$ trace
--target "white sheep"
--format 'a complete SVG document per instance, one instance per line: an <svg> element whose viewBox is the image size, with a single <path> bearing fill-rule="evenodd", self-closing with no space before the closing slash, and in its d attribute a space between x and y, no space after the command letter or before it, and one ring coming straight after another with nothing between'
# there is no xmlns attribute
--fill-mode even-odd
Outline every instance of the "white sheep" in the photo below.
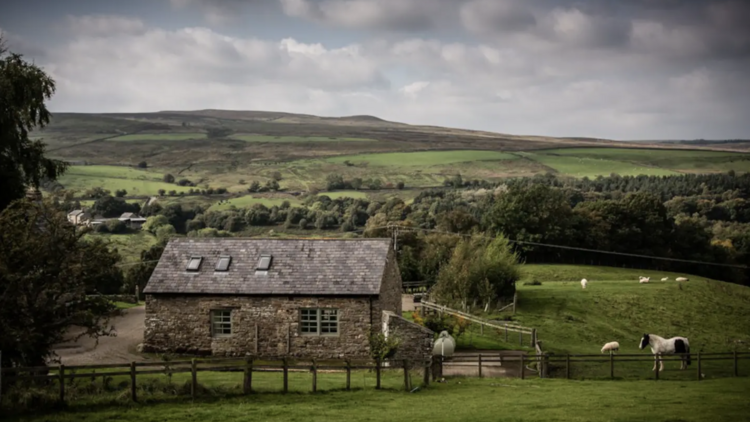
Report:
<svg viewBox="0 0 750 422"><path fill-rule="evenodd" d="M586 289L588 281L585 278L581 280L581 283L582 289Z"/></svg>
<svg viewBox="0 0 750 422"><path fill-rule="evenodd" d="M665 277L660 280L662 281L667 281L668 279L668 277Z"/></svg>
<svg viewBox="0 0 750 422"><path fill-rule="evenodd" d="M606 353L604 352L608 351L611 353L615 351L619 351L619 343L615 341L607 343L601 348L601 353Z"/></svg>
<svg viewBox="0 0 750 422"><path fill-rule="evenodd" d="M649 283L650 281L650 277L641 277L639 281L641 283Z"/></svg>
<svg viewBox="0 0 750 422"><path fill-rule="evenodd" d="M689 281L689 279L684 277L679 277L675 279L676 281L681 282L685 281Z"/></svg>

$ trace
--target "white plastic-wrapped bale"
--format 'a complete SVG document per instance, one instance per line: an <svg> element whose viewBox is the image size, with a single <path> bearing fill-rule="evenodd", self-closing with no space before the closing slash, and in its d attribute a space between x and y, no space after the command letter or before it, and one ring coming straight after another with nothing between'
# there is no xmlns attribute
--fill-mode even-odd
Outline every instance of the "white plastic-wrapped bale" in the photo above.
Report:
<svg viewBox="0 0 750 422"><path fill-rule="evenodd" d="M437 339L434 344L433 351L433 356L442 356L449 357L453 356L455 348L455 341L453 337L446 331L442 331Z"/></svg>

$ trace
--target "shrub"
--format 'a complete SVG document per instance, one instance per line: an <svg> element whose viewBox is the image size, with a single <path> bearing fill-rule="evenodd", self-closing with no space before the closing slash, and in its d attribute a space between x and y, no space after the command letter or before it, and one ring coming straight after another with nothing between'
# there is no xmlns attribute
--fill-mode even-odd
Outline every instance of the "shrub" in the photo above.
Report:
<svg viewBox="0 0 750 422"><path fill-rule="evenodd" d="M535 279L533 280L528 282L524 282L523 285L534 286L539 286L543 283Z"/></svg>
<svg viewBox="0 0 750 422"><path fill-rule="evenodd" d="M400 340L395 335L391 335L387 337L385 335L381 330L373 333L369 336L370 354L373 359L382 361L393 357L397 351L400 344Z"/></svg>

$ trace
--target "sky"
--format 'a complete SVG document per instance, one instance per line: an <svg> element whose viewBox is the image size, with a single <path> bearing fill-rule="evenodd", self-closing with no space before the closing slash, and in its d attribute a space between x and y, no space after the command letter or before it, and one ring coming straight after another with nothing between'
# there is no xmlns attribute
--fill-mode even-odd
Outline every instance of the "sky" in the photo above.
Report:
<svg viewBox="0 0 750 422"><path fill-rule="evenodd" d="M750 131L750 0L137 0L1 0L0 29L9 48L44 68L56 80L57 90L49 105L53 112L147 112L165 110L223 109L280 111L328 116L373 115L387 120L525 135L578 136L624 140L682 139L749 139Z"/></svg>

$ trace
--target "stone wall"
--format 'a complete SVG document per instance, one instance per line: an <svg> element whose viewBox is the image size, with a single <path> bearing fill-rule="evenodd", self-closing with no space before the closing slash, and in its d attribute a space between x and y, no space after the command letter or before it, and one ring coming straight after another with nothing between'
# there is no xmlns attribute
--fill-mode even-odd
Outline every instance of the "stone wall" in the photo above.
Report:
<svg viewBox="0 0 750 422"><path fill-rule="evenodd" d="M385 311L383 313L384 325L387 325L387 336L396 336L399 340L399 346L393 359L398 360L408 359L413 362L412 365L419 366L416 362L425 362L431 359L434 341L434 332L425 327L419 325L391 312Z"/></svg>
<svg viewBox="0 0 750 422"><path fill-rule="evenodd" d="M249 354L268 357L289 355L314 358L369 357L369 336L372 320L375 329L379 329L380 315L375 314L374 299L371 307L370 297L293 297L146 295L146 309L144 343L143 350L147 352L167 352L234 356ZM334 336L302 335L299 330L300 308L338 308L339 334ZM215 309L232 309L232 335L227 337L211 337L210 311ZM256 340L256 325L258 334Z"/></svg>
<svg viewBox="0 0 750 422"><path fill-rule="evenodd" d="M382 311L388 311L401 316L402 308L402 282L398 265L392 247L388 254L383 279L381 283L380 294L375 304L377 311L377 319L376 323L381 324Z"/></svg>

